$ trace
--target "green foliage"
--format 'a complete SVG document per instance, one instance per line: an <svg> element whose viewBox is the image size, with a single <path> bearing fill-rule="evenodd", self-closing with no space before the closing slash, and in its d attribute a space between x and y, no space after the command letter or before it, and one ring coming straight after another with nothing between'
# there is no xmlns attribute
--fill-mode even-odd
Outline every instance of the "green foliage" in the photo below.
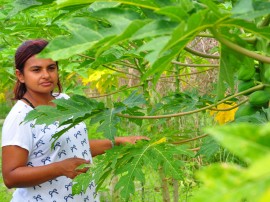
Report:
<svg viewBox="0 0 270 202"><path fill-rule="evenodd" d="M135 182L145 183L145 170L150 169L157 170L162 167L166 176L167 177L171 177L175 179L183 179L183 174L180 169L184 166L184 162L180 160L180 156L192 157L194 155L181 146L176 147L169 144L165 144L166 140L167 139L163 138L157 141L151 140L150 142L144 141L139 142L135 145L116 146L112 149L107 151L104 157L89 169L89 173L81 175L75 178L75 186L73 186L73 193L78 194L82 191L85 191L91 181L94 180L97 186L98 191L105 179L109 176L119 176L119 180L115 186L115 189L120 191L122 198L127 201L135 191Z"/></svg>
<svg viewBox="0 0 270 202"><path fill-rule="evenodd" d="M45 38L51 42L39 56L49 57L59 62L67 92L82 94L92 86L84 86L79 82L84 78L88 78L90 72L105 68L116 71L113 76L129 75L138 79L138 83L141 87L130 95L128 90L119 89L117 85L106 85L106 93L116 89L123 92L111 99L97 101L76 95L67 100L55 100L56 108L41 106L27 115L26 122L36 118L36 124L48 124L57 120L65 129L54 135L54 140L71 127L84 120L91 119L90 124L95 124L98 131L111 140L122 131L131 131L136 126L141 127L144 134L168 136L168 140L174 140L175 133L190 132L182 127L182 119L147 121L141 121L149 118L145 114L179 113L166 116L171 117L182 116L181 112L194 111L199 112L207 106L225 97L235 102L242 101L244 96L255 91L255 95L262 90L267 93L256 97L263 106L252 108L252 112L236 118L236 122L264 123L269 121L268 99L261 99L267 97L269 81L269 42L270 36L269 17L270 3L266 0L261 1L245 0L232 1L152 0L113 0L109 1L99 0L76 1L68 0L45 1L4 0L0 4L1 8L0 13L0 42L1 46L0 67L1 89L5 96L11 88L10 81L14 80L12 57L17 46L23 41L30 38ZM197 156L204 155L210 160L220 148L219 143L246 163L247 167L231 164L213 164L199 174L199 179L206 182L195 198L199 201L239 201L244 200L267 201L266 189L269 185L268 175L262 166L262 161L269 162L268 146L262 144L268 141L261 136L268 127L259 128L245 124L237 126L230 126L220 129L207 130L216 140L209 139L202 146L194 143L191 147L201 146ZM171 143L152 145L152 142L110 150L97 165L97 169L93 169L94 178L100 188L106 177L120 175L116 189L120 190L123 198L128 199L135 189L134 181L145 182L143 171L148 165L152 169L157 169L162 165L166 174L177 179L184 176L176 172L180 165L173 154L184 153ZM218 61L218 80L213 85L215 91L208 90L207 95L200 95L199 88L186 90L186 79L179 79L179 73L191 73L191 67L180 68L179 63L190 63L195 65L201 63L210 64L210 58ZM194 41L203 37L213 38L220 43L209 51L210 55L194 51ZM164 75L173 75L177 86L175 92L157 92L156 85ZM82 175L77 178L73 193L78 193L93 180ZM239 84L238 94L235 84L240 81L252 81L254 85L241 89ZM192 128L198 134L202 125L191 122L199 128ZM136 70L136 75L129 74L130 69ZM267 176L260 182L255 178ZM250 98L248 105L255 100ZM128 119L120 118L124 114ZM136 119L130 115L141 117Z"/></svg>
<svg viewBox="0 0 270 202"><path fill-rule="evenodd" d="M270 126L269 124L261 125L247 124L243 123L241 124L237 124L208 129L207 130L218 142L245 161L249 165L246 167L242 167L238 165L228 163L220 164L214 164L207 167L198 173L198 178L203 181L204 185L196 194L192 201L225 201L223 202L232 201L260 201L265 202L269 200L269 194L268 192L270 184L269 177L268 164L270 156L270 146L269 142L270 138L269 134Z"/></svg>
<svg viewBox="0 0 270 202"><path fill-rule="evenodd" d="M121 103L117 103L115 108L110 109L106 108L102 102L98 102L95 100L86 98L86 97L78 95L74 95L69 99L64 99L64 98L52 100L58 107L39 106L34 110L30 111L25 118L25 122L35 120L35 124L46 124L46 125L54 123L55 121L59 122L60 131L53 135L54 140L52 146L57 139L65 132L79 123L91 117L91 123L101 122L100 126L98 127L97 132L103 132L105 137L109 139L114 141L117 132L116 125L119 123L120 119L116 114L125 111L133 112L139 109L134 107L146 103L142 95L136 95L136 92L133 92L130 96ZM62 126L66 126L63 129Z"/></svg>

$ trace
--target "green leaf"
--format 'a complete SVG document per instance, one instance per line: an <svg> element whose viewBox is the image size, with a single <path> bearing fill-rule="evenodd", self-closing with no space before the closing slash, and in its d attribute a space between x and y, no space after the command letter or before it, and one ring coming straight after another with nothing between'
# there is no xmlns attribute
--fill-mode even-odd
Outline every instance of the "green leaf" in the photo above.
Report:
<svg viewBox="0 0 270 202"><path fill-rule="evenodd" d="M103 104L99 103L94 100L87 99L86 97L78 95L74 95L69 99L64 99L64 98L52 100L56 105L57 103L57 107L45 106L39 106L35 108L35 110L30 111L26 117L25 120L27 122L31 120L36 119L35 123L38 124L51 124L55 122L56 121L58 121L60 125L65 121L70 120L70 119L74 121L78 118L83 117L88 115L86 114L90 114L95 110L99 110L103 108ZM84 110L81 109L83 108Z"/></svg>
<svg viewBox="0 0 270 202"><path fill-rule="evenodd" d="M232 54L232 50L227 48L222 45L221 47L220 62L219 77L218 81L217 94L218 94L217 99L222 99L224 96L224 92L227 86L225 86L225 82L233 91L234 87L234 75L238 66L234 64L238 64L238 60L239 61L237 57L240 54L234 53L236 54Z"/></svg>
<svg viewBox="0 0 270 202"><path fill-rule="evenodd" d="M168 16L169 17L173 20L181 22L182 20L186 20L189 16L187 13L187 12L184 8L176 6L167 6L169 7L165 7L160 9L156 11L156 13Z"/></svg>
<svg viewBox="0 0 270 202"><path fill-rule="evenodd" d="M74 178L72 188L72 193L73 195L78 194L80 194L83 190L84 194L87 188L88 188L91 183L95 183L93 182L91 182L91 177L88 176L91 175L89 172L85 172L87 173L83 173L79 175Z"/></svg>
<svg viewBox="0 0 270 202"><path fill-rule="evenodd" d="M62 59L68 58L73 55L81 53L91 48L91 47L105 36L98 32L94 30L90 27L86 27L83 22L85 21L79 19L75 23L71 21L67 22L64 23L73 35L70 37L61 36L54 39L53 39L39 55L41 57L47 58L51 58L56 61ZM81 22L81 24L78 23Z"/></svg>
<svg viewBox="0 0 270 202"><path fill-rule="evenodd" d="M94 12L93 14L96 18L100 17L104 21L105 18L107 24L101 27L100 25L87 18L75 18L71 20L63 22L71 34L70 38L67 36L63 36L53 39L40 55L41 57L50 58L56 60L65 59L70 57L76 54L82 53L90 49L99 48L100 50L96 51L96 58L107 48L111 45L116 43L129 37L130 34L138 29L142 22L132 22L139 17L138 13L131 10L122 9L116 8L108 8L101 11ZM126 29L129 27L131 29Z"/></svg>
<svg viewBox="0 0 270 202"><path fill-rule="evenodd" d="M200 149L196 155L196 156L200 156L201 155L205 157L205 158L209 160L219 151L220 147L220 145L211 137L209 138L207 138L206 141L204 141Z"/></svg>
<svg viewBox="0 0 270 202"><path fill-rule="evenodd" d="M156 9L158 8L154 0L147 0L149 1L141 0L111 0L111 2L118 2L124 4L132 5L146 8L155 10ZM104 0L75 0L77 1L69 0L57 0L56 3L58 4L59 8L70 6L72 6L82 4L89 4L95 2L104 2Z"/></svg>
<svg viewBox="0 0 270 202"><path fill-rule="evenodd" d="M243 199L245 199L244 195L248 192L241 192L240 186L243 181L245 181L245 177L243 173L241 168L237 166L229 164L212 164L201 171L197 173L199 179L204 182L203 186L196 192L192 198L192 202L198 202L205 201L214 202L218 201L222 202L235 201L239 202Z"/></svg>
<svg viewBox="0 0 270 202"><path fill-rule="evenodd" d="M270 126L269 124L261 126L244 123L237 124L232 124L227 126L212 128L205 130L216 139L222 145L250 165L254 161L263 157L264 157L267 152L269 152L270 144L270 137L268 134L270 130Z"/></svg>
<svg viewBox="0 0 270 202"><path fill-rule="evenodd" d="M201 0L201 2L202 2L206 5L209 10L211 10L217 18L222 18L222 16L224 12L224 9L222 12L219 6L217 4L210 0Z"/></svg>
<svg viewBox="0 0 270 202"><path fill-rule="evenodd" d="M21 11L22 11L29 8L34 7L32 6L42 5L42 3L38 1L34 0L15 0L13 3L13 5L14 9L7 15L9 16L13 16L20 12Z"/></svg>
<svg viewBox="0 0 270 202"><path fill-rule="evenodd" d="M139 52L137 53L143 52L147 52L144 58L151 64L153 64L157 59L158 58L161 51L166 44L168 42L169 38L168 36L163 36L155 38L154 38L148 42L147 42L140 47L137 51Z"/></svg>
<svg viewBox="0 0 270 202"><path fill-rule="evenodd" d="M167 21L168 20L163 20L157 19L159 20L147 20L148 23L143 26L136 32L132 35L131 40L135 40L142 39L150 37L155 37L167 35L171 35L172 31L176 28L177 24L178 23Z"/></svg>
<svg viewBox="0 0 270 202"><path fill-rule="evenodd" d="M178 44L182 44L184 46L200 32L203 31L208 28L213 26L217 21L222 19L216 17L211 11L207 10L209 9L203 9L205 10L198 11L198 12L191 15L186 22L181 22L183 23L179 24L177 28L173 31L172 36L170 40L166 46L164 47L164 51L168 50L174 46Z"/></svg>
<svg viewBox="0 0 270 202"><path fill-rule="evenodd" d="M78 95L74 95L69 99L57 99L52 101L58 105L56 107L48 106L39 106L35 108L35 110L30 111L25 118L24 122L28 122L35 119L35 124L44 124L48 125L54 123L55 121L59 122L59 127L67 125L69 126L63 128L52 137L54 140L52 146L57 139L65 132L74 126L90 117L103 110L104 110L104 105L94 100L87 99L86 97Z"/></svg>
<svg viewBox="0 0 270 202"><path fill-rule="evenodd" d="M120 122L120 118L115 115L118 113L119 113L125 109L124 107L122 108L117 108L109 109L105 111L101 114L99 115L102 120L103 120L99 127L98 126L97 132L103 132L105 137L113 141L114 141L114 137L115 137L117 133L117 129L116 125Z"/></svg>
<svg viewBox="0 0 270 202"><path fill-rule="evenodd" d="M135 91L133 91L129 97L123 101L123 105L124 104L129 108L135 107L136 106L141 105L146 103L146 101L143 96L142 94L139 94Z"/></svg>
<svg viewBox="0 0 270 202"><path fill-rule="evenodd" d="M150 168L154 171L160 167L164 167L166 177L172 177L179 180L182 176L181 168L184 164L178 156L183 155L187 157L193 157L194 155L184 147L167 144L165 142L165 138L158 140L154 138L149 141L138 141L135 145L129 144L122 146L117 146L110 150L107 150L104 156L98 156L98 163L93 165L91 169L93 172L93 178L97 185L97 190L99 189L106 178L110 176L112 177L117 176L119 180L115 186L115 190L120 190L121 197L125 200L128 200L130 196L135 193L135 184L137 181L145 183L145 170Z"/></svg>
<svg viewBox="0 0 270 202"><path fill-rule="evenodd" d="M238 18L246 20L253 20L259 17L262 17L269 14L270 10L270 3L266 1L267 2L261 1L244 0L240 0L232 10L232 13L234 18Z"/></svg>
<svg viewBox="0 0 270 202"><path fill-rule="evenodd" d="M242 14L252 11L254 11L253 5L251 4L253 4L253 0L239 0L235 6L233 7L232 12L234 14Z"/></svg>
<svg viewBox="0 0 270 202"><path fill-rule="evenodd" d="M121 4L118 2L109 2L103 1L105 2L100 1L102 2L95 2L90 5L89 9L93 11L97 11L101 10L105 8L110 8L119 6Z"/></svg>
<svg viewBox="0 0 270 202"><path fill-rule="evenodd" d="M247 21L246 20L236 19L230 19L225 21L221 24L219 26L227 28L230 27L238 27L239 29L243 29L248 32L255 35L257 37L259 37L268 40L270 39L270 28L266 26L267 27L259 27L255 24Z"/></svg>
<svg viewBox="0 0 270 202"><path fill-rule="evenodd" d="M117 35L110 40L107 41L104 45L99 48L96 54L96 56L99 56L99 54L108 49L115 44L118 44L126 40L129 40L132 35L138 30L145 25L148 21L146 20L134 20L129 23L128 23L127 27L123 28L120 29L124 31L123 32ZM123 20L119 19L118 22Z"/></svg>
<svg viewBox="0 0 270 202"><path fill-rule="evenodd" d="M197 173L197 177L203 182L203 186L193 195L192 201L196 202L207 201L212 202L219 201L223 202L232 201L257 201L266 202L270 200L269 194L270 178L269 167L270 153L269 149L263 158L255 160L248 168L242 168L236 165L231 164L227 163L219 164L213 164L205 168Z"/></svg>

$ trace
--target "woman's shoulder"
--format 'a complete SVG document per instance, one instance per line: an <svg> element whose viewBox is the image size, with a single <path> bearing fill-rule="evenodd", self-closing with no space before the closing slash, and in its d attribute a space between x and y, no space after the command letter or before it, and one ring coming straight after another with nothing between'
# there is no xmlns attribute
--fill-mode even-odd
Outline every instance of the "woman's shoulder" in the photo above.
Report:
<svg viewBox="0 0 270 202"><path fill-rule="evenodd" d="M5 119L4 124L8 122L12 122L16 121L19 122L23 121L28 112L31 112L29 111L33 110L30 106L24 103L24 102L20 100L19 99L11 109Z"/></svg>
<svg viewBox="0 0 270 202"><path fill-rule="evenodd" d="M62 99L60 98L69 99L70 97L70 96L64 93L61 93L57 94L53 94L53 96L57 99Z"/></svg>

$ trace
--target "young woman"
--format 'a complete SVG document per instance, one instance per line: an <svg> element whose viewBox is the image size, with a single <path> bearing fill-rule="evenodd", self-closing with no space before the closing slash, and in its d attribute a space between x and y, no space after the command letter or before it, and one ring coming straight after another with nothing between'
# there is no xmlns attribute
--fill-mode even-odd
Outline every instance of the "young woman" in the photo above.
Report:
<svg viewBox="0 0 270 202"><path fill-rule="evenodd" d="M17 188L13 195L13 202L33 202L37 201L54 202L66 202L73 201L77 202L92 201L99 201L96 196L94 183L90 184L86 192L73 196L71 191L72 179L78 175L87 171L87 169L75 169L82 164L88 164L92 162L92 157L104 153L105 150L109 149L113 146L109 140L94 140L88 141L86 126L83 122L68 131L57 140L53 149L51 149L51 136L61 129L56 121L52 124L48 126L44 125L35 125L33 121L28 123L22 123L27 113L40 105L47 105L54 106L52 100L62 98L68 99L69 97L65 94L61 93L62 88L58 76L58 63L50 59L39 58L35 56L42 51L46 46L48 42L44 40L30 40L23 43L17 50L15 56L15 60L17 81L14 91L14 96L17 101L6 118L2 130L2 172L5 184L9 188ZM127 142L134 143L138 140L147 138L143 136L132 136L128 137L120 137L116 138L116 144L122 144ZM58 86L58 93L53 92Z"/></svg>

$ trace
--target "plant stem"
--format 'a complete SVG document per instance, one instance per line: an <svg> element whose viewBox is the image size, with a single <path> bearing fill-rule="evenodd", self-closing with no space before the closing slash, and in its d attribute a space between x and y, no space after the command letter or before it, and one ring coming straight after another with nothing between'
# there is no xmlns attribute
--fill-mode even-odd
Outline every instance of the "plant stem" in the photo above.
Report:
<svg viewBox="0 0 270 202"><path fill-rule="evenodd" d="M193 141L203 138L209 135L207 134L203 134L205 135L198 136L194 138L187 139L176 142L171 143L173 144L182 144Z"/></svg>
<svg viewBox="0 0 270 202"><path fill-rule="evenodd" d="M123 114L117 114L117 116L126 118L143 119L154 119L169 118L182 116L189 115L191 114L200 112L205 110L210 109L220 104L230 100L233 98L243 95L247 93L249 93L254 92L254 91L263 89L266 86L263 84L259 84L261 85L258 85L249 89L233 95L223 99L214 104L194 110L186 112L182 112L173 114L160 115L154 116L135 116Z"/></svg>
<svg viewBox="0 0 270 202"><path fill-rule="evenodd" d="M138 85L137 85L129 87L123 88L125 89L118 90L114 92L106 94L96 96L92 96L88 98L97 98L109 96L115 94L119 92L121 92L128 89L139 87L143 85L144 84L140 84Z"/></svg>
<svg viewBox="0 0 270 202"><path fill-rule="evenodd" d="M176 64L180 66L193 67L219 67L219 64L191 64L181 63L177 61L173 61L170 63Z"/></svg>
<svg viewBox="0 0 270 202"><path fill-rule="evenodd" d="M219 59L221 57L218 55L213 55L207 54L193 50L193 49L187 47L183 48L188 52L189 52L195 55L205 58Z"/></svg>
<svg viewBox="0 0 270 202"><path fill-rule="evenodd" d="M252 58L259 61L267 63L270 63L270 57L261 55L249 50L242 47L226 39L214 29L211 29L211 31L218 41L228 47L234 50L235 51Z"/></svg>

